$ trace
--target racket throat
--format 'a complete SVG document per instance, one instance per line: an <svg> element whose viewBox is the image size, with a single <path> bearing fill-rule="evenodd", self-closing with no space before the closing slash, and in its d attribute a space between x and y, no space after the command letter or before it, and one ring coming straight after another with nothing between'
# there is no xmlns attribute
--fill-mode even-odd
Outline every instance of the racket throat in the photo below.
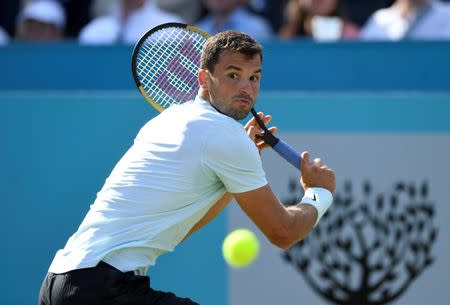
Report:
<svg viewBox="0 0 450 305"><path fill-rule="evenodd" d="M264 123L259 116L254 108L251 109L252 114L260 127L263 129L263 135L256 135L257 138L262 140L266 143L272 147L274 147L279 143L279 139L272 134L267 128Z"/></svg>

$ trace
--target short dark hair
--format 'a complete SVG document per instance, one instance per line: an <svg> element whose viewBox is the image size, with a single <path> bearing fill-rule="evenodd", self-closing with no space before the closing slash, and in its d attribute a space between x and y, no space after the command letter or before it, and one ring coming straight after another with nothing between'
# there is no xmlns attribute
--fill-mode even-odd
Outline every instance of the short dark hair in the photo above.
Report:
<svg viewBox="0 0 450 305"><path fill-rule="evenodd" d="M217 34L208 38L203 47L201 58L201 68L206 69L212 72L219 59L219 55L226 50L243 54L249 58L253 58L255 55L259 55L262 63L262 46L247 34L241 32L229 30Z"/></svg>

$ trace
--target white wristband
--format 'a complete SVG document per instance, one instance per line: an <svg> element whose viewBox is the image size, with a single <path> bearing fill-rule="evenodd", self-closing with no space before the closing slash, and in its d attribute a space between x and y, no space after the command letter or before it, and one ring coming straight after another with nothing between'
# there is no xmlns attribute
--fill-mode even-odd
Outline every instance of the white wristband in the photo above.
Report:
<svg viewBox="0 0 450 305"><path fill-rule="evenodd" d="M315 227L321 218L325 213L332 203L333 197L331 192L324 188L316 187L308 188L305 192L304 196L299 204L308 204L314 206L316 209L318 214L316 222Z"/></svg>

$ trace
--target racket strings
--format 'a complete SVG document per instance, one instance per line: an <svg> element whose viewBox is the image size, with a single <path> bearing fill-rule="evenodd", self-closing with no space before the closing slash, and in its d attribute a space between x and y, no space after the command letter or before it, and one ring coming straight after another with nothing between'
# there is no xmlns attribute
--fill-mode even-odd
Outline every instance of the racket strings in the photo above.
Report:
<svg viewBox="0 0 450 305"><path fill-rule="evenodd" d="M165 29L151 35L142 45L138 55L143 55L144 66L142 66L140 62L137 66L140 68L146 69L149 62L149 58L155 58L153 65L149 67L147 73L143 77L144 80L148 75L155 67L160 67L156 64L160 63L158 61L165 55L164 48L166 46L171 46L167 42L171 37L175 30L173 29L168 33L169 29ZM164 34L168 34L163 41L159 38ZM143 48L146 51L144 55L140 52ZM156 44L157 48L153 51L153 48ZM158 54L159 50L161 52Z"/></svg>
<svg viewBox="0 0 450 305"><path fill-rule="evenodd" d="M168 29L166 28L150 36L141 46L138 52L137 61L137 73L139 77L143 88L155 102L166 108L172 104L184 102L192 98L196 94L197 82L197 73L200 60L201 49L206 38L198 33L178 28Z"/></svg>
<svg viewBox="0 0 450 305"><path fill-rule="evenodd" d="M199 65L199 63L193 63L192 59L188 59L189 55L184 53L180 60L181 66L176 69L182 71L174 71L174 75L179 75L183 82L179 83L181 84L180 89L183 95L178 97L182 100L186 98L196 92L192 92L192 85L197 82L197 77L196 73ZM181 72L180 74L177 72Z"/></svg>
<svg viewBox="0 0 450 305"><path fill-rule="evenodd" d="M192 49L188 46L184 51L182 48L181 53L185 56L178 57L176 63L180 62L180 65L174 64L177 68L171 70L172 73L169 76L169 81L173 82L179 86L179 90L176 95L173 94L176 89L175 87L172 87L172 91L170 95L176 100L180 102L183 102L191 98L196 94L195 90L197 83L197 72L199 63L193 63L193 59L194 59L190 53L185 54L185 50ZM191 39L189 38L184 41L182 47L186 45L187 42L192 43ZM197 50L198 56L198 60L200 55L200 49ZM168 82L165 87L169 86ZM180 80L176 81L178 77Z"/></svg>
<svg viewBox="0 0 450 305"><path fill-rule="evenodd" d="M154 70L159 73L163 72L162 66L163 68L166 64L166 62L170 55L170 51L168 54L163 48L170 46L174 47L174 44L167 44L167 39L169 41L170 35L164 40L166 41L161 41L155 38L156 37L151 37L143 44L141 48L145 50L145 54L141 54L142 52L139 53L139 55L142 55L142 62L138 64L138 67L147 70L147 73L143 76L143 80L147 79L148 74ZM153 62L149 68L148 65L150 63L149 59L153 59ZM157 46L156 50L153 50L153 46ZM143 61L144 65L140 65Z"/></svg>
<svg viewBox="0 0 450 305"><path fill-rule="evenodd" d="M156 78L163 76L167 78L162 80L160 79L157 83L161 89L155 94L155 98L158 98L160 103L167 107L167 104L179 101L185 101L187 97L190 97L192 90L193 81L196 82L196 75L191 76L189 81L185 81L190 74L189 69L197 71L197 67L192 67L192 62L189 61L182 57L181 58L182 67L179 63L180 59L176 58L174 52L181 52L190 59L194 59L191 54L186 54L183 48L184 44L189 40L183 36L184 42L178 39L179 43L172 48L172 49L168 51L169 56L175 57L167 64L168 59L167 58L164 65L169 65L169 69L173 73L164 74L164 71L160 71L163 69L157 69ZM175 76L180 77L185 82L180 82ZM155 50L158 52L165 49L160 47ZM144 55L144 62L148 64L148 59ZM147 81L153 82L155 78L148 79L147 77ZM180 43L183 43L181 51L179 48ZM171 36L167 36L166 40L170 40ZM176 88L180 86L181 83L181 91ZM191 45L188 45L189 49L193 49ZM157 55L158 56L164 55L164 52ZM191 66L186 69L186 64ZM184 70L184 73L181 74L180 70ZM147 48L147 52L152 51ZM170 67L172 65L179 68ZM179 85L175 87L171 84ZM160 101L166 99L164 103ZM147 91L149 86L147 85ZM159 65L155 67L160 67ZM167 68L163 70L167 70Z"/></svg>
<svg viewBox="0 0 450 305"><path fill-rule="evenodd" d="M156 81L162 75L164 75L165 68L169 59L169 55L171 52L167 53L167 47L175 44L168 43L169 39L173 41L173 34L174 30L165 29L165 30L157 32L148 39L142 46L140 52L143 48L146 53L139 52L139 56L142 60L137 66L142 69L137 73L140 75L144 90L148 93L153 93L152 99L165 108L173 102L169 95L165 94L164 89L159 87ZM141 76L141 71L145 71L145 75ZM165 35L164 40L160 39ZM156 46L156 49L153 47ZM150 72L151 74L149 79Z"/></svg>
<svg viewBox="0 0 450 305"><path fill-rule="evenodd" d="M180 60L174 57L169 63L167 68L164 70L172 72L170 73L166 73L160 69L156 69L156 84L159 85L159 90L155 95L155 99L158 99L165 107L169 106L166 104L176 102L173 100L179 100L182 92L177 89L182 83L173 76L177 75L186 78L186 75L190 75L185 73L184 72L184 76L180 74L180 69L183 68L178 61ZM147 80L153 85L155 78L153 77ZM186 88L179 88L182 90L190 87L184 86ZM146 88L148 91L148 84ZM182 64L185 61L181 61ZM165 64L167 65L167 60ZM175 86L171 85L174 84ZM162 101L167 100L164 102Z"/></svg>
<svg viewBox="0 0 450 305"><path fill-rule="evenodd" d="M191 71L192 67L185 68L186 64L190 64L188 60L182 57L175 57L169 62L168 70L173 72L167 75L168 79L162 87L162 91L166 92L176 100L181 101L188 95L192 95L192 89L193 81L196 81L196 75ZM179 86L172 86L173 83ZM193 68L196 70L196 67Z"/></svg>

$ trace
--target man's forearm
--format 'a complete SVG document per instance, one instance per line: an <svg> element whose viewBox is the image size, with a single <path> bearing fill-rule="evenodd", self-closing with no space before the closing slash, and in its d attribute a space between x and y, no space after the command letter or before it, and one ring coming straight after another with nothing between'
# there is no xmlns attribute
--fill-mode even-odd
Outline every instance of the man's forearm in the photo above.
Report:
<svg viewBox="0 0 450 305"><path fill-rule="evenodd" d="M291 228L292 228L291 232L295 232L293 237L291 246L296 243L305 238L313 228L317 218L318 213L315 207L311 205L307 204L297 204L297 205L286 208L291 216Z"/></svg>

